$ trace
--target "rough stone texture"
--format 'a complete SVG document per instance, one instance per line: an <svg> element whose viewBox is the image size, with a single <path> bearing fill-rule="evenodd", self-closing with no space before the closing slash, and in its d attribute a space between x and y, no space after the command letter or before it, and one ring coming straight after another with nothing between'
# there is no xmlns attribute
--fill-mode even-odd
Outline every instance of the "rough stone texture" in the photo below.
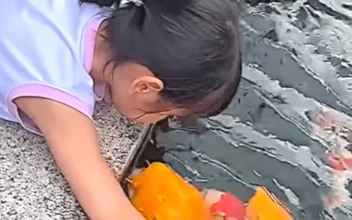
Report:
<svg viewBox="0 0 352 220"><path fill-rule="evenodd" d="M36 220L67 219L71 220L80 219L87 219L83 213L64 179L56 167L47 146L42 138L26 131L16 124L0 120L0 219L3 220ZM110 107L101 105L97 107L96 120L96 124L101 140L101 144L105 157L117 174L126 161L126 156L134 146L141 133L141 128L131 123L122 117Z"/></svg>

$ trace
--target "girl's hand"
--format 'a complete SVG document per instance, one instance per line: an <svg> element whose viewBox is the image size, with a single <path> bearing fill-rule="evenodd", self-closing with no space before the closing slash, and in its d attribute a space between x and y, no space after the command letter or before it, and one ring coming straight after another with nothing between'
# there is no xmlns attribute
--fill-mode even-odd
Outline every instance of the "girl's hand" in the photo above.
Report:
<svg viewBox="0 0 352 220"><path fill-rule="evenodd" d="M48 143L51 151L58 166L68 182L77 198L90 219L95 220L124 219L135 220L143 220L142 216L131 204L101 154L98 140L93 122L86 116L76 110L61 103L48 99L32 97L23 97L15 99L15 104L38 126Z"/></svg>

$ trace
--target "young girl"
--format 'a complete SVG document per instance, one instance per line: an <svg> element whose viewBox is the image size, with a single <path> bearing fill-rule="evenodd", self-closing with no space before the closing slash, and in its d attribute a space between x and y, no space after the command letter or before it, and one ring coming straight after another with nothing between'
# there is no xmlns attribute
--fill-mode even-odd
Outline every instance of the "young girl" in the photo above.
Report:
<svg viewBox="0 0 352 220"><path fill-rule="evenodd" d="M115 10L90 3L71 0L12 0L3 2L0 11L0 85L0 118L20 123L27 129L45 137L56 162L90 219L97 220L122 219L143 219L132 206L100 153L96 132L91 119L96 101L105 100L113 103L117 110L127 117L140 123L153 123L169 116L181 116L193 114L204 116L217 114L229 104L237 89L241 74L240 49L237 25L237 12L230 0L154 0L116 1Z"/></svg>

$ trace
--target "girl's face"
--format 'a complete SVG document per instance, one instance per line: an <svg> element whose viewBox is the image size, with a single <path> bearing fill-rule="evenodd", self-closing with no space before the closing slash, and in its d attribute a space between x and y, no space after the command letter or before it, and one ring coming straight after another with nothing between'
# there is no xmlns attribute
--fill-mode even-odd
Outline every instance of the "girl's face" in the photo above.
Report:
<svg viewBox="0 0 352 220"><path fill-rule="evenodd" d="M157 122L170 116L182 116L190 114L186 109L181 108L177 108L169 103L161 100L160 93L164 87L163 82L156 77L149 69L141 65L133 63L128 63L120 65L116 67L110 64L106 66L106 61L109 60L108 45L105 40L106 39L100 36L105 36L103 29L106 23L99 28L100 35L97 35L92 69L91 74L95 81L100 83L103 82L107 85L105 93L105 100L114 104L116 108L121 114L138 123L145 124L149 124Z"/></svg>
<svg viewBox="0 0 352 220"><path fill-rule="evenodd" d="M138 123L145 124L149 124L154 123L171 116L184 116L191 113L185 108L176 108L171 104L164 101L160 98L160 93L164 87L163 82L156 77L154 75L149 69L141 65L129 63L116 67L111 75L106 77L107 90L105 94L105 100L114 104L116 108L121 114Z"/></svg>

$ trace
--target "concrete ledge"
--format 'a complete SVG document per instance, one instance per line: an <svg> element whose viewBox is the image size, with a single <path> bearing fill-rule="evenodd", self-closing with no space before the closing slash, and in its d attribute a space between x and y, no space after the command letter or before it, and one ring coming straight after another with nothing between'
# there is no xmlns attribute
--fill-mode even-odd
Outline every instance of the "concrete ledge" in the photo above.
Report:
<svg viewBox="0 0 352 220"><path fill-rule="evenodd" d="M34 219L38 220L65 219L73 220L78 219L87 219L71 192L67 184L55 165L52 157L43 139L26 131L16 124L0 120L0 220L6 220L11 219L30 220ZM101 139L102 150L105 157L115 172L119 175L125 170L128 164L132 159L146 133L146 128L141 128L122 117L109 106L102 104L97 107L96 120L97 129Z"/></svg>

